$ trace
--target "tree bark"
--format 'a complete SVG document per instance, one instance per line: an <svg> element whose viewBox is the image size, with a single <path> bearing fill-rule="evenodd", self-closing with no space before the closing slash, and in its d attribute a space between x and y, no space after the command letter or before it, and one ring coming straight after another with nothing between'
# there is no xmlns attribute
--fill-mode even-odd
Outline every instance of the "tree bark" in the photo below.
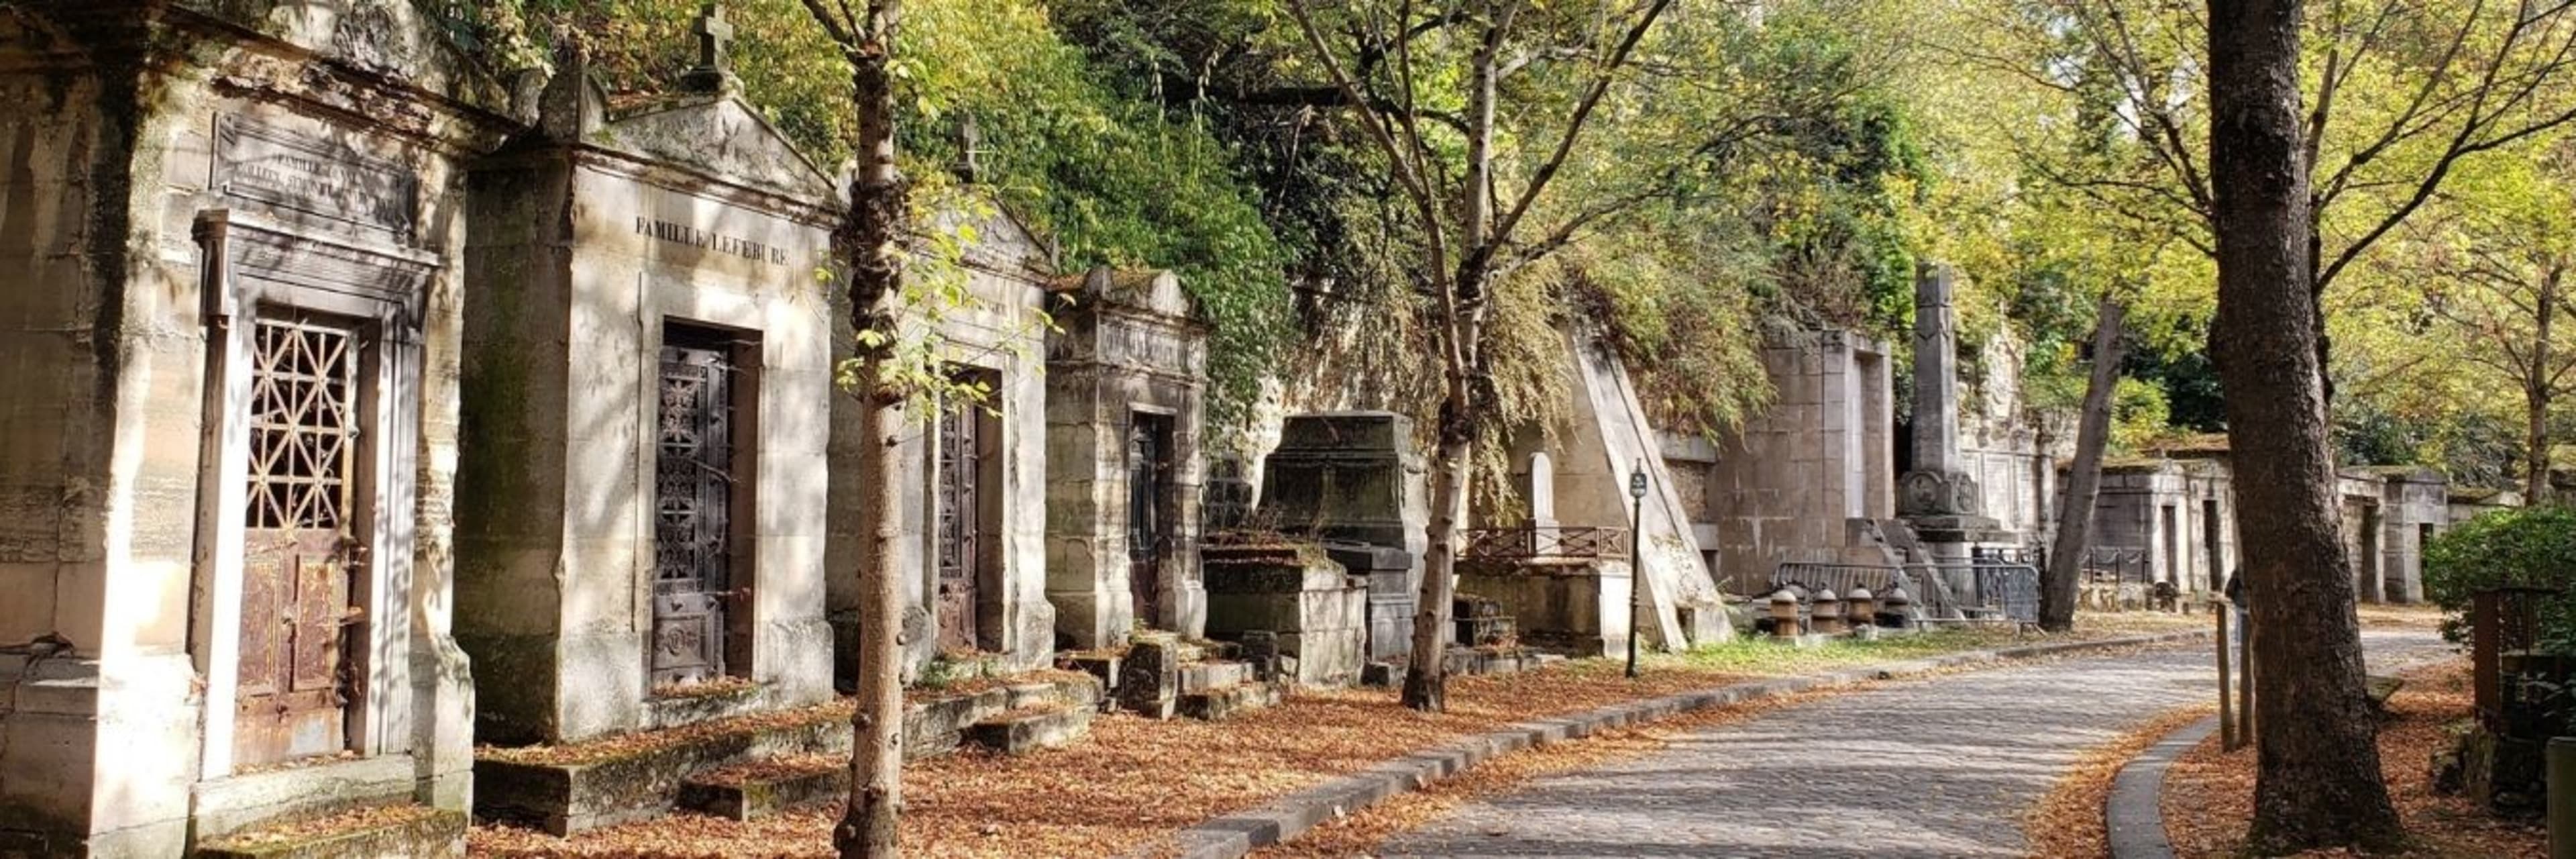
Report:
<svg viewBox="0 0 2576 859"><path fill-rule="evenodd" d="M2042 590L2040 621L2043 629L2062 632L2072 629L2084 560L2089 550L2093 513L2097 500L2102 459L2106 447L2121 359L2125 306L2106 294L2100 301L2090 377L2080 418L2075 453L2061 500L2058 529L2050 553Z"/></svg>
<svg viewBox="0 0 2576 859"><path fill-rule="evenodd" d="M859 673L848 799L833 838L842 859L889 859L900 855L898 824L901 806L902 727L901 666L905 575L894 568L895 547L901 535L895 512L902 500L896 457L900 441L902 396L880 377L898 326L888 297L898 294L904 273L908 189L895 161L894 110L890 60L901 17L901 0L871 0L864 21L855 22L847 48L853 67L853 99L858 113L856 149L862 161L852 182L849 218L838 241L851 269L849 290L857 347L861 434L867 442L860 471L875 481L874 499L858 510L860 532L872 535L862 568L857 643Z"/></svg>
<svg viewBox="0 0 2576 859"><path fill-rule="evenodd" d="M2230 424L2238 525L2256 638L2253 643L2258 774L2249 848L2266 855L2345 845L2394 846L2402 832L2384 783L2365 687L2354 592L2337 504L2318 345L2322 324L2310 291L2308 170L2302 154L2299 0L2209 0L2210 161L2216 194L2212 225L2218 238L2219 306L2211 337Z"/></svg>

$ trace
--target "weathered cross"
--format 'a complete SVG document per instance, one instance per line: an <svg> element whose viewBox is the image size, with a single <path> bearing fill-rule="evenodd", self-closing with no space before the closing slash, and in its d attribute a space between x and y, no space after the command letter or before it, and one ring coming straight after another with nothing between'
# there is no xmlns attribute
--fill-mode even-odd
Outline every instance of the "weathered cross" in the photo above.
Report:
<svg viewBox="0 0 2576 859"><path fill-rule="evenodd" d="M702 14L694 29L700 40L700 69L722 70L726 68L726 54L727 48L734 35L734 27L726 20L721 5L709 2L702 7Z"/></svg>

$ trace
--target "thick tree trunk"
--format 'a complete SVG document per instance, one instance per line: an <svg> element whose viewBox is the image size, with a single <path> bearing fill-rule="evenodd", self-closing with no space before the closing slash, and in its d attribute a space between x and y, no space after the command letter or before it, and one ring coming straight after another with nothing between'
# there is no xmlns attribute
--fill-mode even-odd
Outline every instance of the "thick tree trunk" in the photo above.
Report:
<svg viewBox="0 0 2576 859"><path fill-rule="evenodd" d="M2072 629L2083 565L2090 547L2091 526L2098 493L2101 464L2107 441L2120 365L2125 307L2107 295L2100 302L2091 371L2078 429L2075 453L2061 500L2058 529L2051 549L2042 587L2041 626L2048 631L2066 631Z"/></svg>
<svg viewBox="0 0 2576 859"><path fill-rule="evenodd" d="M2220 303L2211 337L2230 423L2239 533L2253 618L2258 780L2249 847L2266 855L2330 846L2395 844L2401 830L2384 783L2366 691L2353 584L2340 527L2318 346L2322 323L2309 293L2309 190L2300 129L2300 4L2295 0L2209 0L2212 181Z"/></svg>
<svg viewBox="0 0 2576 859"><path fill-rule="evenodd" d="M898 461L902 399L880 376L897 327L888 298L899 293L904 272L907 189L895 162L893 93L889 64L901 13L899 0L872 0L853 55L853 96L858 115L857 150L862 160L852 185L850 217L839 240L851 268L850 298L855 331L878 336L860 338L857 378L862 438L868 439L861 470L877 482L872 503L860 507L858 529L872 536L861 574L857 665L859 672L848 800L833 840L842 859L888 859L899 855L903 707L900 693L905 572L894 568L895 547L901 535L895 512L901 502Z"/></svg>

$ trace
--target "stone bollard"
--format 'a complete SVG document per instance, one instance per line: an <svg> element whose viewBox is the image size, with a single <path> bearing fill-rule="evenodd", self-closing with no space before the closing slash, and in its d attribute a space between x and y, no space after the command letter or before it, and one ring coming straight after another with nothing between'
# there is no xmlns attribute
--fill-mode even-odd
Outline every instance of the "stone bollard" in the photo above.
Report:
<svg viewBox="0 0 2576 859"><path fill-rule="evenodd" d="M1910 597L1902 586L1895 586L1881 598L1882 615L1892 618L1887 625L1893 628L1902 629L1911 627L1913 605Z"/></svg>
<svg viewBox="0 0 2576 859"><path fill-rule="evenodd" d="M1844 605L1841 599L1831 590L1820 590L1812 597L1811 628L1814 633L1821 635L1838 635L1846 631Z"/></svg>
<svg viewBox="0 0 2576 859"><path fill-rule="evenodd" d="M1800 633L1798 602L1796 595L1784 587L1770 596L1770 612L1773 623L1773 634L1775 638L1786 640L1794 640Z"/></svg>
<svg viewBox="0 0 2576 859"><path fill-rule="evenodd" d="M1847 622L1855 628L1864 627L1874 627L1877 623L1878 603L1871 591L1864 587L1857 587L1845 595Z"/></svg>

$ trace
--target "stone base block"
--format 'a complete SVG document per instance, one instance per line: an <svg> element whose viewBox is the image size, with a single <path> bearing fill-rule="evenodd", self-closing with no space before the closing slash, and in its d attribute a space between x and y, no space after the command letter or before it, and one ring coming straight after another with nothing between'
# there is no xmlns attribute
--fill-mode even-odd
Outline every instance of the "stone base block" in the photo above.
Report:
<svg viewBox="0 0 2576 859"><path fill-rule="evenodd" d="M1535 669L1546 664L1562 661L1565 657L1518 648L1467 648L1453 647L1444 656L1443 670L1449 676L1506 674Z"/></svg>
<svg viewBox="0 0 2576 859"><path fill-rule="evenodd" d="M1183 666L1178 673L1178 693L1184 696L1239 686L1250 682L1254 679L1250 664L1238 662L1218 661L1206 661Z"/></svg>
<svg viewBox="0 0 2576 859"><path fill-rule="evenodd" d="M1004 713L971 726L963 733L966 742L1011 755L1021 755L1044 749L1061 748L1087 735L1093 710L1069 707L1048 707Z"/></svg>
<svg viewBox="0 0 2576 859"><path fill-rule="evenodd" d="M1266 684L1248 684L1183 695L1178 699L1178 709L1181 715L1208 721L1220 721L1242 713L1276 705L1280 699L1279 688Z"/></svg>
<svg viewBox="0 0 2576 859"><path fill-rule="evenodd" d="M848 780L848 760L837 757L814 757L793 765L768 765L735 772L722 772L683 783L678 803L683 808L721 818L742 821L758 819L789 810L826 804L846 796Z"/></svg>
<svg viewBox="0 0 2576 859"><path fill-rule="evenodd" d="M1407 672L1407 666L1401 662L1383 661L1377 661L1364 664L1360 676L1360 685L1376 688L1394 688L1401 685Z"/></svg>
<svg viewBox="0 0 2576 859"><path fill-rule="evenodd" d="M464 857L468 816L462 812L415 805L355 812L345 816L241 833L199 846L192 855L209 859L411 859L415 857Z"/></svg>
<svg viewBox="0 0 2576 859"><path fill-rule="evenodd" d="M1534 562L1523 564L1462 568L1459 585L1461 593L1471 593L1495 603L1500 614L1511 616L1520 640L1578 656L1594 656L1625 651L1632 583L1626 564L1618 562L1563 563Z"/></svg>

